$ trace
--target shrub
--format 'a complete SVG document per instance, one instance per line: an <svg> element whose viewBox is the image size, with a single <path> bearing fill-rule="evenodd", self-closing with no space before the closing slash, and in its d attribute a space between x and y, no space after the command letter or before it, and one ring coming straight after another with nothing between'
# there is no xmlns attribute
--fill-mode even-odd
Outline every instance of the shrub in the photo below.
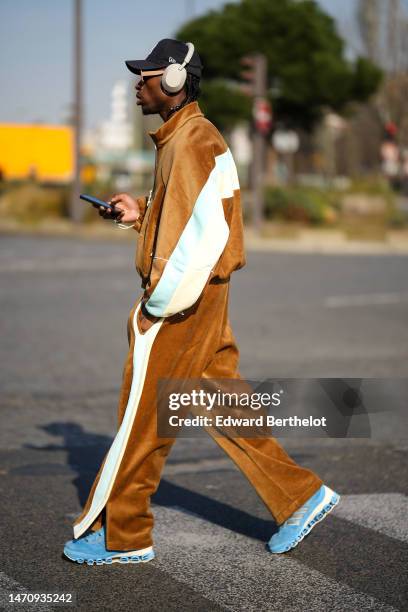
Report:
<svg viewBox="0 0 408 612"><path fill-rule="evenodd" d="M326 222L332 222L336 217L336 207L337 203L333 196L323 191L311 188L293 187L284 188L280 187L274 187L265 189L265 203L264 214L266 219L280 219L288 221L293 221L318 225Z"/></svg>
<svg viewBox="0 0 408 612"><path fill-rule="evenodd" d="M2 218L17 220L22 222L31 223L35 223L39 222L45 218L59 218L65 216L67 211L67 190L63 187L54 187L41 186L32 182L11 185L4 190L0 198L0 214Z"/></svg>
<svg viewBox="0 0 408 612"><path fill-rule="evenodd" d="M408 224L408 214L402 211L395 208L389 213L388 220L388 225L392 228L396 229L405 228Z"/></svg>

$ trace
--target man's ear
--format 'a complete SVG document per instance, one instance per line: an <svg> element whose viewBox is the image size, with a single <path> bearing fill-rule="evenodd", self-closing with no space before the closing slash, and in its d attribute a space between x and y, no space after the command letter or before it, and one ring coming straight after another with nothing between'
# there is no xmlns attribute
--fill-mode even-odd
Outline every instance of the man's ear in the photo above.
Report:
<svg viewBox="0 0 408 612"><path fill-rule="evenodd" d="M169 95L164 88L161 79L160 82L160 87L162 92L167 96Z"/></svg>

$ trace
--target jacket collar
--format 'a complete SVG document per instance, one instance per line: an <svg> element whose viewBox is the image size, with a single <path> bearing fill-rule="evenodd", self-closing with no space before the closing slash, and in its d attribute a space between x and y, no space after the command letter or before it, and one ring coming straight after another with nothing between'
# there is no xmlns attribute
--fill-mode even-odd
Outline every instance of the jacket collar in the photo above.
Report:
<svg viewBox="0 0 408 612"><path fill-rule="evenodd" d="M168 141L179 128L192 118L197 117L204 116L204 115L199 106L197 100L189 103L176 112L155 131L149 131L149 134L158 148L160 147Z"/></svg>

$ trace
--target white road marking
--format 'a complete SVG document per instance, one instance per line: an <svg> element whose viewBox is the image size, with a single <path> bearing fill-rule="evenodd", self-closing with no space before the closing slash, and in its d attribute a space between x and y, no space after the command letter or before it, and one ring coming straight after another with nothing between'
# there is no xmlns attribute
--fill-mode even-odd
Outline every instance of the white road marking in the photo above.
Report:
<svg viewBox="0 0 408 612"><path fill-rule="evenodd" d="M400 304L398 303L408 302L408 293L400 292L396 292L392 293L377 293L356 295L332 296L325 299L325 306L329 308L356 307L375 305Z"/></svg>
<svg viewBox="0 0 408 612"><path fill-rule="evenodd" d="M175 507L170 508L154 506L156 522L154 534L157 556L154 564L178 581L186 584L209 600L235 612L276 611L302 609L312 612L325 609L341 612L347 610L397 612L396 608L306 566L299 561L284 555L272 555L266 551L264 543L213 524L194 514ZM333 510L332 514L404 542L408 541L408 527L406 523L408 497L399 493L342 495L341 503ZM49 612L52 608L45 604L25 605L5 605L9 591L25 592L29 590L0 571L0 609L36 610Z"/></svg>
<svg viewBox="0 0 408 612"><path fill-rule="evenodd" d="M17 610L22 612L29 611L49 612L54 609L52 607L44 603L34 603L30 604L16 603L9 603L9 596L10 592L20 592L18 593L30 592L30 589L26 588L3 572L0 570L0 610Z"/></svg>
<svg viewBox="0 0 408 612"><path fill-rule="evenodd" d="M392 612L396 609L371 596L358 591L327 576L286 555L273 555L267 552L263 543L206 521L190 513L180 512L173 508L155 506L155 546L157 554L155 565L179 581L185 583L208 599L234 612L257 612L261 610L269 612L300 609L309 611L326 610L341 611L348 610ZM336 506L331 515L338 511Z"/></svg>
<svg viewBox="0 0 408 612"><path fill-rule="evenodd" d="M116 255L101 256L100 258L92 257L53 258L48 260L46 259L41 260L37 259L4 260L0 261L0 273L31 272L74 271L87 271L111 269L122 269L127 270L131 269L131 261L128 256Z"/></svg>
<svg viewBox="0 0 408 612"><path fill-rule="evenodd" d="M336 511L336 515L354 523L374 530L385 535L399 540L399 541L408 543L408 496L397 493L388 493L382 494L376 493L374 494L362 494L342 496L342 502L338 507Z"/></svg>

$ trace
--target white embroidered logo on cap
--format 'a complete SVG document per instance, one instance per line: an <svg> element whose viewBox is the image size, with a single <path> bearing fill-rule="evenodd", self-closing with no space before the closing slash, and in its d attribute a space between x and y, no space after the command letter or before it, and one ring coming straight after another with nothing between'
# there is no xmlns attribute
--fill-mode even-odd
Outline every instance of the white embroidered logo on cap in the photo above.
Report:
<svg viewBox="0 0 408 612"><path fill-rule="evenodd" d="M173 57L170 56L168 59L169 62L173 63L177 63L177 59L176 61Z"/></svg>

